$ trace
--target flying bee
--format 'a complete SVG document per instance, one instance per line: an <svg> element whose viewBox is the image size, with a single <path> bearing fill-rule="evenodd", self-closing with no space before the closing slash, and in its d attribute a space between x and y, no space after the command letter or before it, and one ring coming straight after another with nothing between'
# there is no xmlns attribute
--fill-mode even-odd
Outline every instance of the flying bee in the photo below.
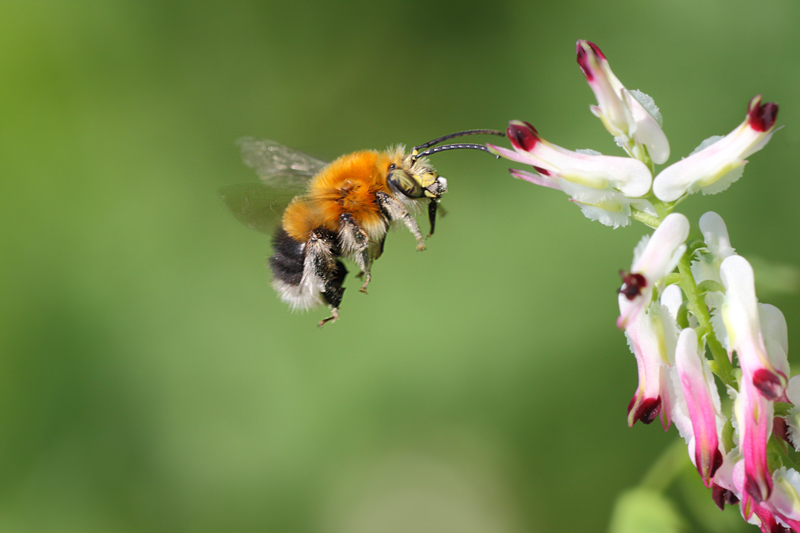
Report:
<svg viewBox="0 0 800 533"><path fill-rule="evenodd" d="M331 316L321 321L319 325L337 320L344 290L343 283L348 271L340 258L350 259L357 265L363 278L362 293L370 283L372 262L382 254L388 229L393 224L401 223L415 236L418 251L425 250L423 235L413 215L426 205L430 226L429 238L434 232L440 197L447 191L447 180L438 174L428 161L429 155L453 149L474 149L488 151L484 145L460 143L435 146L449 139L475 134L504 135L501 131L481 129L464 131L444 136L415 147L409 154L401 147L384 151L360 151L344 155L328 163L270 140L243 139L239 141L245 164L256 171L264 184L242 184L223 188L220 192L226 204L240 222L262 232L270 231L284 206L281 223L273 238L273 256L268 260L273 276L273 285L280 297L294 310L307 310L324 303L331 307Z"/></svg>

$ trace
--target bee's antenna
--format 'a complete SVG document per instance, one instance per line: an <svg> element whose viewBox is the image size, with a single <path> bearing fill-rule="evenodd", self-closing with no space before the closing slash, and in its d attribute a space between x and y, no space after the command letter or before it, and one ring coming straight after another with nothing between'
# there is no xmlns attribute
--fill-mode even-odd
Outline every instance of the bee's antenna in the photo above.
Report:
<svg viewBox="0 0 800 533"><path fill-rule="evenodd" d="M504 132L498 130L486 129L475 129L473 130L468 130L443 136L418 146L414 147L412 154L415 154L421 150L424 150L432 146L453 138L470 135L480 135L478 134L492 135L505 136Z"/></svg>
<svg viewBox="0 0 800 533"><path fill-rule="evenodd" d="M463 143L458 143L456 144L452 144L434 147L420 153L416 153L412 154L412 160L415 160L419 158L428 156L440 152L455 149L474 149L489 152L488 148L484 145Z"/></svg>

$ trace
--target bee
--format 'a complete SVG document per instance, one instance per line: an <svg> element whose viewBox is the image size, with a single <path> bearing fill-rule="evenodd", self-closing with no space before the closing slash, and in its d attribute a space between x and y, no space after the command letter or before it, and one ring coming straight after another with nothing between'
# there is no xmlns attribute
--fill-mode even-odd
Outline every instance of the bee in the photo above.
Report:
<svg viewBox="0 0 800 533"><path fill-rule="evenodd" d="M273 286L282 300L294 310L307 310L327 303L332 315L319 322L319 326L337 320L344 291L343 283L348 272L341 258L353 260L364 279L360 291L365 293L370 282L372 263L382 255L388 230L391 225L403 224L415 238L419 252L425 249L424 238L413 215L427 206L430 229L427 237L433 236L440 197L447 191L447 181L429 164L428 155L454 149L473 149L488 151L484 145L463 143L436 145L453 138L476 134L505 135L501 131L481 129L453 133L417 146L408 154L402 146L384 151L367 150L350 153L328 163L273 141L244 138L240 142L244 163L256 171L264 184L242 184L223 188L220 193L229 209L240 222L262 232L270 232L283 206L281 223L273 237L273 254L268 262L273 274Z"/></svg>

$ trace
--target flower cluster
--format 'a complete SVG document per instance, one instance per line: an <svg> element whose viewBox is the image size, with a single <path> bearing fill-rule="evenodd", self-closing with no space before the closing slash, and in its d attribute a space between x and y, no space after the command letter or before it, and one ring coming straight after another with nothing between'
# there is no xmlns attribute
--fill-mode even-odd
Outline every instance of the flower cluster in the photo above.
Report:
<svg viewBox="0 0 800 533"><path fill-rule="evenodd" d="M741 512L750 521L755 516L764 531L775 531L779 524L800 531L800 474L792 468L770 466L767 459L770 438L777 427L784 444L776 442L774 450L787 452L785 441L798 440L796 418L788 420L775 415L776 402L789 403L800 400L787 385L789 371L787 326L782 313L774 306L757 303L752 266L731 247L723 219L715 212L708 212L698 221L705 241L691 244L692 253L686 253L690 221L676 212L665 217L650 239L646 236L636 249L630 273L625 273L619 297L620 319L639 368L639 385L628 409L628 424L638 421L649 423L659 416L666 430L673 422L688 445L689 454L705 485L713 489L713 498L722 509L725 503L742 503ZM733 401L732 414L724 414L711 367L717 370ZM669 273L678 266L679 273L668 286ZM730 367L734 352L740 369ZM716 357L710 362L705 355L707 349ZM690 301L688 294L696 294L700 301Z"/></svg>
<svg viewBox="0 0 800 533"><path fill-rule="evenodd" d="M666 164L670 154L668 141L661 127L661 117L651 98L638 91L630 91L614 76L604 55L594 43L578 41L577 61L598 101L591 109L629 157L606 156L592 151L571 151L545 141L530 123L512 120L506 132L514 150L487 144L492 153L532 167L533 171L510 170L515 177L565 192L587 217L613 227L625 226L634 218L656 229L636 246L630 271L621 271L622 285L618 297L620 314L616 325L624 331L638 366L639 384L627 410L629 427L640 421L647 424L659 418L666 431L674 423L688 447L689 456L718 506L741 503L742 516L768 533L790 529L800 533L800 474L794 467L790 448L800 452L800 378L789 379L787 327L782 313L776 307L757 302L752 266L732 248L723 218L709 211L698 221L703 240L688 241L691 226L686 216L671 211L687 196L698 191L708 194L720 193L741 177L747 157L764 147L774 133L778 107L775 103L762 103L760 95L751 99L744 122L726 136L707 139L690 155L656 173L656 165ZM725 387L730 403L721 401L716 379Z"/></svg>
<svg viewBox="0 0 800 533"><path fill-rule="evenodd" d="M689 194L700 191L706 194L715 194L726 189L741 176L748 156L761 149L774 133L778 107L773 103L762 104L760 94L750 101L745 121L725 137L714 136L706 140L689 156L663 170L654 177L654 165L666 163L670 153L669 143L661 127L661 116L651 97L641 92L627 90L613 74L605 57L598 47L591 42L580 40L577 45L578 62L598 101L591 109L630 157L606 156L590 150L571 151L548 142L528 122L512 121L506 131L514 150L488 144L490 152L508 159L532 166L535 172L511 170L512 175L532 183L564 191L587 217L613 227L628 225L632 214L647 222L658 216L652 201L675 204Z"/></svg>

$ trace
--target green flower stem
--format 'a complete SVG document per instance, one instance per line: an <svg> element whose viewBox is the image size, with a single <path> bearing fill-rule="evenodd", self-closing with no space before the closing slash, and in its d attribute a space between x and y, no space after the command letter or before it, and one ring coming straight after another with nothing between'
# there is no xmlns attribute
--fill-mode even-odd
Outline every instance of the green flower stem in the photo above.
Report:
<svg viewBox="0 0 800 533"><path fill-rule="evenodd" d="M631 214L632 218L650 227L655 229L659 225L661 220L658 218L635 209L631 209Z"/></svg>
<svg viewBox="0 0 800 533"><path fill-rule="evenodd" d="M732 372L732 367L727 352L716 338L711 322L711 318L702 294L695 281L691 269L691 251L683 255L678 265L679 279L678 283L686 298L687 310L699 321L698 335L701 339L704 335L714 360L710 365L711 369L722 381L725 386L735 386L735 381ZM653 228L657 227L672 210L676 204L665 204L653 198L652 203L658 215L657 218L638 212L633 213L634 218Z"/></svg>
<svg viewBox="0 0 800 533"><path fill-rule="evenodd" d="M684 254L678 264L678 268L681 278L679 284L687 300L687 307L689 311L699 322L698 334L701 338L704 334L714 360L711 364L711 369L722 381L725 386L734 386L735 384L732 374L732 367L727 352L716 338L713 329L709 312L702 295L698 289L691 271L691 260L690 255Z"/></svg>
<svg viewBox="0 0 800 533"><path fill-rule="evenodd" d="M683 439L676 439L671 445L667 447L651 466L640 483L640 487L659 492L662 492L667 489L684 468L691 464L686 453L686 445Z"/></svg>

